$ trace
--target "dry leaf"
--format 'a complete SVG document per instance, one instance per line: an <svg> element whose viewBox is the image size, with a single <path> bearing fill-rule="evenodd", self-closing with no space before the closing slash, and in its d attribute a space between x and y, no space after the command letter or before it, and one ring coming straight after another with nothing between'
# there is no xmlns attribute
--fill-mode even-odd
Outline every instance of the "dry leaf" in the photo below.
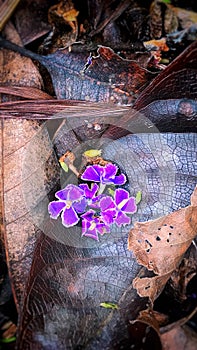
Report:
<svg viewBox="0 0 197 350"><path fill-rule="evenodd" d="M133 251L139 264L143 265L149 270L153 271L157 276L150 278L141 279L137 278L133 281L135 287L141 296L149 296L152 302L162 289L173 270L175 270L192 241L196 237L197 219L197 206L192 206L192 205L155 220L146 222L136 222L133 229L130 231L128 243L129 250ZM196 187L192 196L192 204L196 202L197 187Z"/></svg>
<svg viewBox="0 0 197 350"><path fill-rule="evenodd" d="M31 218L30 212L28 212L24 189L24 184L29 176L33 176L32 184L36 177L35 172L31 170L28 174L30 163L34 161L34 169L45 170L47 157L52 153L50 141L46 129L43 128L40 121L16 120L1 120L1 178L3 179L1 189L3 196L2 200L3 206L3 229L6 251L7 261L9 265L9 271L12 278L12 285L16 303L18 307L22 302L22 296L24 292L24 288L32 261L31 258L38 230ZM9 86L2 88L1 92L5 92L6 95L3 94L3 99L8 100L7 92L11 91L13 95L18 95L21 90L25 90L27 95L30 91L41 98L46 97L46 94L40 91L42 79L38 70L30 58L23 57L19 54L5 50L1 50L0 57L3 63L0 70L0 74L1 82ZM4 33L8 38L21 45L20 38L12 25L8 23L5 28ZM33 138L36 155L34 153L28 159L27 152L31 139ZM37 180L37 185L40 184L46 185ZM45 158L42 162L42 157L45 153ZM35 160L36 156L41 158ZM27 94L28 88L30 89Z"/></svg>
<svg viewBox="0 0 197 350"><path fill-rule="evenodd" d="M29 86L41 89L42 79L38 70L34 63L28 57L23 57L19 54L10 51L4 50L0 50L0 62L3 62L0 66L0 78L1 84L12 85L25 86ZM7 38L7 39L12 41L21 46L21 40L11 23L8 23L4 30L4 34Z"/></svg>
<svg viewBox="0 0 197 350"><path fill-rule="evenodd" d="M140 311L139 315L137 319L129 322L130 324L128 328L130 333L131 340L130 345L133 345L134 350L135 349L147 349L151 348L157 350L162 349L160 338L159 330L159 326L156 318L155 317L155 312L151 309L145 309L147 310Z"/></svg>
<svg viewBox="0 0 197 350"><path fill-rule="evenodd" d="M192 25L197 23L197 13L193 11L190 11L182 8L171 6L173 5L167 5L171 8L178 18L180 22L182 28L185 29L189 28Z"/></svg>
<svg viewBox="0 0 197 350"><path fill-rule="evenodd" d="M178 350L176 349L183 350L196 350L197 346L197 337L196 332L192 330L192 329L185 325L185 326L175 328L161 335L162 346L163 350Z"/></svg>

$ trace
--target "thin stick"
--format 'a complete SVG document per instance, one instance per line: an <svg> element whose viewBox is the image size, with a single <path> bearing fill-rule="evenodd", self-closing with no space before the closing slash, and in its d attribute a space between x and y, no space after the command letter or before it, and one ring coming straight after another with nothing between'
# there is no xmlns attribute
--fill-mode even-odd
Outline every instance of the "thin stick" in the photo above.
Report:
<svg viewBox="0 0 197 350"><path fill-rule="evenodd" d="M6 0L1 4L0 9L0 31L2 31L5 25L11 16L19 2L21 1L19 0Z"/></svg>

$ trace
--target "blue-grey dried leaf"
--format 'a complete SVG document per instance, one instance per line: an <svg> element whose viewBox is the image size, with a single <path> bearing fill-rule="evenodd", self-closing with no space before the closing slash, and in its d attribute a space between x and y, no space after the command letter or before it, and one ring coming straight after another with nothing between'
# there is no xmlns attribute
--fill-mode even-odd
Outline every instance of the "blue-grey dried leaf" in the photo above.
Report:
<svg viewBox="0 0 197 350"><path fill-rule="evenodd" d="M138 272L140 267L127 248L128 227L121 231L114 228L110 234L102 237L99 243L80 237L80 228L67 229L52 220L45 223L45 234L41 235L37 243L26 292L26 297L19 329L18 349L30 348L36 350L46 348L50 345L51 349L65 349L83 348L87 350L106 348L111 350L127 342L129 336L127 330L128 320L135 319L140 309L144 308L145 299L140 300L131 286L131 282ZM190 196L196 184L197 157L196 152L197 138L196 134L148 134L144 135L131 135L114 142L109 143L103 150L102 156L118 163L121 168L128 174L130 192L133 196L141 189L143 198L133 220L149 220L188 205ZM111 300L118 305L118 310L111 310L99 307L103 300Z"/></svg>

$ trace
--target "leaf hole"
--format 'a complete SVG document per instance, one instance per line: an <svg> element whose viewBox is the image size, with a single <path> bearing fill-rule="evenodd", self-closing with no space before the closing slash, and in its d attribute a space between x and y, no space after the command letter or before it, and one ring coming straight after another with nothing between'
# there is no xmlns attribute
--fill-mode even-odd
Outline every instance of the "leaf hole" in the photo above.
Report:
<svg viewBox="0 0 197 350"><path fill-rule="evenodd" d="M163 224L163 226L167 226L167 224Z"/></svg>
<svg viewBox="0 0 197 350"><path fill-rule="evenodd" d="M147 249L146 252L149 253L150 251L150 249Z"/></svg>
<svg viewBox="0 0 197 350"><path fill-rule="evenodd" d="M161 230L160 226L158 229L159 230Z"/></svg>
<svg viewBox="0 0 197 350"><path fill-rule="evenodd" d="M173 227L174 226L170 225L170 228L173 229Z"/></svg>
<svg viewBox="0 0 197 350"><path fill-rule="evenodd" d="M168 244L169 243L169 239L167 239Z"/></svg>
<svg viewBox="0 0 197 350"><path fill-rule="evenodd" d="M171 231L170 233L169 231L169 236L172 235Z"/></svg>
<svg viewBox="0 0 197 350"><path fill-rule="evenodd" d="M160 241L161 239L158 235L156 238L157 241Z"/></svg>
<svg viewBox="0 0 197 350"><path fill-rule="evenodd" d="M151 287L149 286L147 286L146 285L145 290L147 290Z"/></svg>

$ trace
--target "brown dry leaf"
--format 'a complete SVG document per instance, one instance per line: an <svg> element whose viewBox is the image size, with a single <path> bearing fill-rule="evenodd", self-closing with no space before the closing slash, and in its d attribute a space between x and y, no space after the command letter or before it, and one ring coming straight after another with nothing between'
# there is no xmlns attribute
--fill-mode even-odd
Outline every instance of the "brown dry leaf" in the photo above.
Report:
<svg viewBox="0 0 197 350"><path fill-rule="evenodd" d="M168 5L168 7L172 9L178 18L180 22L182 28L185 29L189 28L192 25L197 23L197 13L193 11L190 11L182 8L171 6L173 5Z"/></svg>
<svg viewBox="0 0 197 350"><path fill-rule="evenodd" d="M51 144L46 131L42 126L40 121L9 119L11 120L2 120L0 129L1 139L1 181L1 193L3 193L1 200L3 221L2 226L2 231L4 235L7 259L10 274L12 278L12 285L17 306L22 302L22 296L24 292L24 288L31 264L31 258L38 231L31 219L31 215L27 207L27 201L24 195L23 185L29 177L33 176L32 181L36 181L36 175L39 180L39 172L45 171L46 161L51 154ZM38 95L38 91L41 87L41 77L37 68L29 58L23 57L20 54L1 49L0 56L2 63L0 71L0 77L1 83L9 86L5 96L3 93L3 99L7 101L8 97L7 93L12 85L21 87L14 89L16 96L22 86L30 87L31 91ZM21 45L20 38L12 25L9 23L5 26L4 35L11 40ZM35 156L34 151L28 160L27 156L28 143L33 139L37 148ZM36 156L40 158L34 164L35 173L30 170L29 166ZM46 158L42 162L42 156ZM39 97L43 97L42 92ZM41 187L43 185L38 181Z"/></svg>
<svg viewBox="0 0 197 350"><path fill-rule="evenodd" d="M178 300L182 301L187 299L187 288L189 283L194 277L197 273L197 250L194 244L190 247L192 248L187 251L187 253L179 266L179 268L174 271L171 276L169 281L171 286L172 286L173 290L174 297Z"/></svg>
<svg viewBox="0 0 197 350"><path fill-rule="evenodd" d="M35 1L29 0L22 0L18 5L14 14L14 22L17 30L24 45L26 45L42 37L48 33L52 29L47 19L47 12L50 6L50 2L47 0L33 0Z"/></svg>
<svg viewBox="0 0 197 350"><path fill-rule="evenodd" d="M192 329L185 325L181 327L177 327L161 335L162 346L163 350L178 350L176 349L183 350L196 350L197 346L197 337L196 332L192 330Z"/></svg>
<svg viewBox="0 0 197 350"><path fill-rule="evenodd" d="M10 51L4 50L0 50L0 80L1 84L9 85L27 86L31 86L36 88L41 89L42 84L42 80L37 67L33 63L30 58L23 57L19 54ZM8 40L14 42L19 45L21 45L21 40L14 28L12 24L8 23L4 30L4 34Z"/></svg>
<svg viewBox="0 0 197 350"><path fill-rule="evenodd" d="M137 289L138 294L142 297L149 297L149 299L153 302L157 297L160 293L163 288L163 287L167 282L170 277L171 273L168 273L168 274L161 276L145 277L143 278L137 277L133 280L132 284L135 289Z"/></svg>
<svg viewBox="0 0 197 350"><path fill-rule="evenodd" d="M177 30L178 26L178 20L176 15L174 11L167 5L169 4L164 4L163 2L156 0L152 2L150 9L150 32L151 38L155 39L159 38L163 35L171 33Z"/></svg>
<svg viewBox="0 0 197 350"><path fill-rule="evenodd" d="M166 43L166 38L160 38L162 39L154 40L146 41L143 43L144 45L147 49L151 49L153 52L154 50L157 51L157 50L164 51L169 51L169 48Z"/></svg>
<svg viewBox="0 0 197 350"><path fill-rule="evenodd" d="M133 321L130 321L129 330L131 340L130 344L135 345L134 349L149 349L150 347L155 349L156 350L162 349L161 340L160 342L159 326L157 320L155 316L155 312L151 309L145 309L147 310L140 311L139 315L137 319Z"/></svg>
<svg viewBox="0 0 197 350"><path fill-rule="evenodd" d="M139 264L143 265L149 270L154 272L157 276L141 279L138 276L133 282L135 287L140 295L144 297L148 296L152 302L162 289L173 270L175 270L192 241L196 235L197 221L197 207L192 204L196 205L197 187L196 187L192 196L191 205L187 207L174 212L165 216L152 221L144 222L136 222L133 229L130 231L128 244L129 250L133 251Z"/></svg>

